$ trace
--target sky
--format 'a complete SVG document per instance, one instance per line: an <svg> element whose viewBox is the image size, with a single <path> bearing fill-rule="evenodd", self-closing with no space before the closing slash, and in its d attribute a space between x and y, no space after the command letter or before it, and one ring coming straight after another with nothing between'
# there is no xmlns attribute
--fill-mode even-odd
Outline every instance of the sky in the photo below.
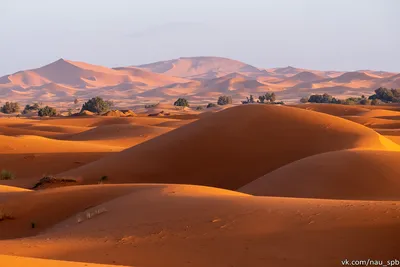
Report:
<svg viewBox="0 0 400 267"><path fill-rule="evenodd" d="M17 0L0 0L0 76L22 70L40 67L61 58L113 67L120 66L137 65L182 57L199 56L218 56L236 59L260 68L283 67L292 66L311 69L347 71L369 69L400 72L400 0L394 0L200 0Z"/></svg>

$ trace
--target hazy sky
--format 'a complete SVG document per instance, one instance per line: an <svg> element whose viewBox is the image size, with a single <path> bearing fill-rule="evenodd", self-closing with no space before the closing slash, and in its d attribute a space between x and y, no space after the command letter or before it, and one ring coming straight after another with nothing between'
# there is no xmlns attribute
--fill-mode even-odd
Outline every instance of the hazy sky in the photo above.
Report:
<svg viewBox="0 0 400 267"><path fill-rule="evenodd" d="M20 70L38 67L61 58L86 62L108 66L135 65L181 57L194 56L220 56L240 60L258 67L278 67L291 66L327 70L349 70L370 69L400 72L400 0L221 0L26 0L0 0L0 76Z"/></svg>

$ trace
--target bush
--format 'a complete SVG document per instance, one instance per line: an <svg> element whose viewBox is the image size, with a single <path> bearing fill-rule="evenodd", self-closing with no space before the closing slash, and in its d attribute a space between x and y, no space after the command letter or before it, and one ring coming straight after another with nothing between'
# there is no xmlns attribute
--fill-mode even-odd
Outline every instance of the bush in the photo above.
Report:
<svg viewBox="0 0 400 267"><path fill-rule="evenodd" d="M220 96L218 99L217 104L219 105L223 105L232 104L232 97L230 96Z"/></svg>
<svg viewBox="0 0 400 267"><path fill-rule="evenodd" d="M371 99L371 105L379 105L380 103L381 102L377 99L373 99L372 101Z"/></svg>
<svg viewBox="0 0 400 267"><path fill-rule="evenodd" d="M202 106L197 106L196 109L197 110L199 111L204 109L204 107Z"/></svg>
<svg viewBox="0 0 400 267"><path fill-rule="evenodd" d="M400 102L400 90L398 89L389 89L381 87L375 90L375 94L369 97L370 100L378 99L384 102Z"/></svg>
<svg viewBox="0 0 400 267"><path fill-rule="evenodd" d="M7 102L2 106L1 111L2 112L6 114L8 114L15 113L20 111L20 107L18 103L14 102Z"/></svg>
<svg viewBox="0 0 400 267"><path fill-rule="evenodd" d="M6 170L2 170L0 173L0 180L13 180L15 177L14 173L13 173L10 171Z"/></svg>
<svg viewBox="0 0 400 267"><path fill-rule="evenodd" d="M212 108L217 107L217 104L213 103L209 103L207 106L207 108Z"/></svg>
<svg viewBox="0 0 400 267"><path fill-rule="evenodd" d="M22 113L25 114L26 114L33 111L37 111L41 108L40 107L38 103L34 103L33 105L26 105Z"/></svg>
<svg viewBox="0 0 400 267"><path fill-rule="evenodd" d="M39 109L38 114L40 117L47 116L51 117L52 116L56 116L57 114L57 110L55 108L47 106L46 106L43 108Z"/></svg>
<svg viewBox="0 0 400 267"><path fill-rule="evenodd" d="M176 106L189 107L189 103L187 99L183 98L179 98L178 100L174 102L174 106Z"/></svg>
<svg viewBox="0 0 400 267"><path fill-rule="evenodd" d="M113 105L112 101L105 101L100 97L96 97L89 100L85 103L82 106L81 112L83 112L85 110L99 114L104 113L110 110Z"/></svg>

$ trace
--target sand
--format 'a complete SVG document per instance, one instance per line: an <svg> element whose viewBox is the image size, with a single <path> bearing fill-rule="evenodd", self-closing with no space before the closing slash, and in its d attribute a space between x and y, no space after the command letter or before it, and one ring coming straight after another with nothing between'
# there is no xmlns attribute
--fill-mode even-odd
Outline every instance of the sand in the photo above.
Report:
<svg viewBox="0 0 400 267"><path fill-rule="evenodd" d="M0 168L15 172L15 180L0 180L0 266L63 266L67 267L126 266L156 267L161 266L265 266L300 267L339 266L344 259L373 259L386 260L398 258L400 231L400 134L396 106L371 107L332 105L300 105L296 107L268 105L231 105L199 113L192 107L164 117L148 117L146 112L135 117L114 117L96 116L40 119L32 118L0 118ZM42 187L38 190L29 190L46 173L62 178L76 178L76 183L51 185L59 188ZM288 69L279 71L284 79L306 70ZM99 72L105 70L76 63L77 67ZM173 106L161 103L157 108L173 111Z"/></svg>
<svg viewBox="0 0 400 267"><path fill-rule="evenodd" d="M124 192L125 195L87 210L107 210L78 224L76 216L49 227L40 235L30 238L0 241L2 253L22 256L61 260L108 264L117 264L133 266L245 266L339 266L341 260L348 258L377 258L388 259L395 258L399 248L398 239L400 216L399 202L388 202L342 201L253 197L236 193L226 194L222 191L202 187L175 185L142 185L131 193ZM53 220L55 215L46 203L52 202L53 209L57 209L59 214L71 213L71 209L65 209L66 202L61 200L67 189L61 189L55 195L51 189L46 197L41 197L43 208L35 210L35 215L44 221ZM81 187L82 197L74 197L70 205L75 205L82 210L87 206L94 193L101 194L98 187L90 192ZM72 187L67 190L72 196L76 196L77 187Z"/></svg>
<svg viewBox="0 0 400 267"><path fill-rule="evenodd" d="M369 128L347 120L317 112L282 106L262 105L243 105L224 110L203 118L122 152L72 170L59 174L62 176L81 177L84 183L90 184L97 182L98 177L106 175L115 183L133 183L131 182L194 184L212 186L229 189L236 189L261 176L273 170L305 157L325 152L353 148L383 149L390 148L397 149L398 145L381 136Z"/></svg>

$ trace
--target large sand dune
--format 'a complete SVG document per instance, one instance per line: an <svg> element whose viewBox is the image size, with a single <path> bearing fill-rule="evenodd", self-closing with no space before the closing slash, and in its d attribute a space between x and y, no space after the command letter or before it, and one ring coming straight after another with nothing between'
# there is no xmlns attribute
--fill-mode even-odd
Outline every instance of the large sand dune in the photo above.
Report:
<svg viewBox="0 0 400 267"><path fill-rule="evenodd" d="M397 145L368 128L358 124L339 118L316 112L282 106L258 105L243 105L218 112L122 152L70 171L60 174L61 175L82 177L85 183L94 183L100 176L107 175L113 183L146 182L196 184L213 186L231 189L235 189L271 171L296 160L309 156L330 151L355 148L384 149Z"/></svg>
<svg viewBox="0 0 400 267"><path fill-rule="evenodd" d="M342 151L330 152L316 155L294 162L272 172L258 179L239 189L239 191L255 195L332 199L343 199L386 200L400 200L400 151L352 150L344 150Z"/></svg>
<svg viewBox="0 0 400 267"><path fill-rule="evenodd" d="M193 186L172 185L104 186L74 187L30 193L22 200L28 207L7 204L9 208L16 208L17 219L0 225L7 233L1 231L3 238L13 232L20 236L33 234L43 229L36 237L0 241L1 253L23 256L70 261L152 267L161 266L328 266L337 266L345 259L364 259L371 258L394 259L400 248L396 240L399 236L400 211L398 202L344 201L254 197L217 189ZM103 210L101 214L79 222L76 217L97 210ZM31 220L36 220L38 229L29 229ZM69 195L69 201L64 200Z"/></svg>

